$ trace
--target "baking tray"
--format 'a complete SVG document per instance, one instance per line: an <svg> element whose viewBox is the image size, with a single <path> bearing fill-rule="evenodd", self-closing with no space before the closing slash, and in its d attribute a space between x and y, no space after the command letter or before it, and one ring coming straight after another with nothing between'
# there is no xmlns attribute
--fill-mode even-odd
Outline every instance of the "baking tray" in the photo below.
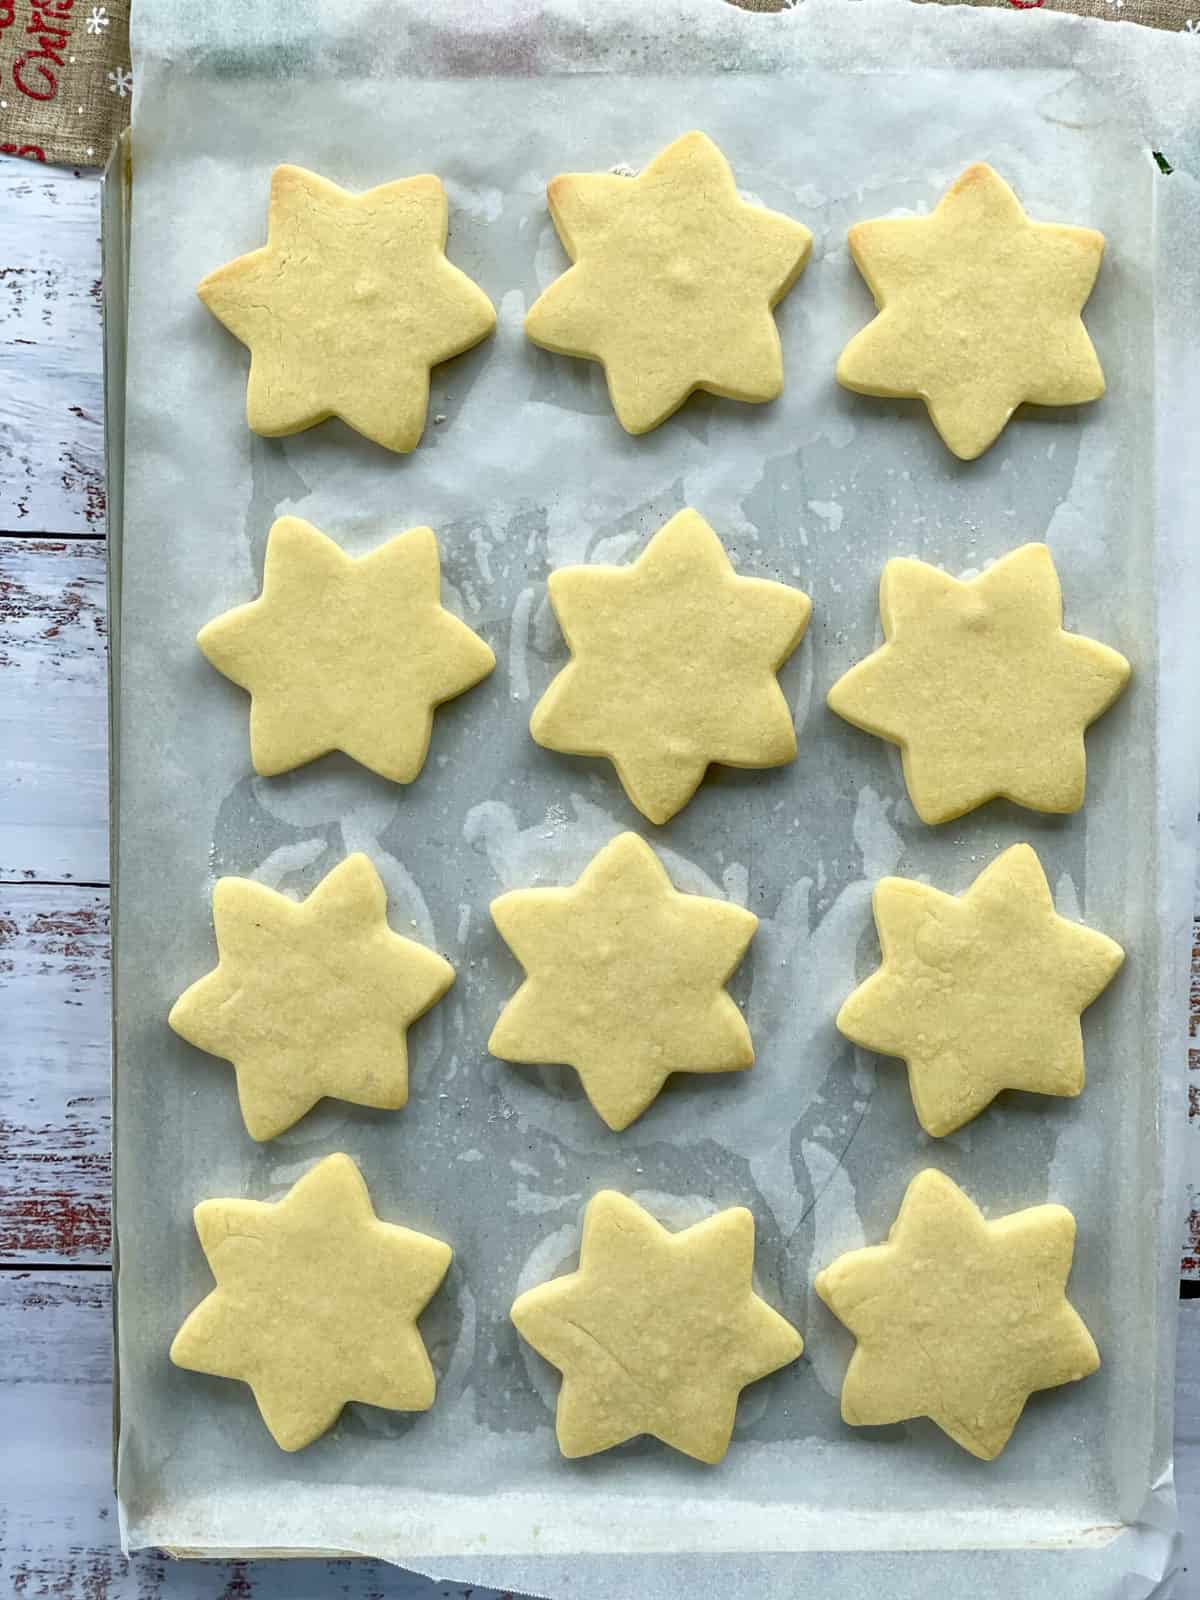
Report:
<svg viewBox="0 0 1200 1600"><path fill-rule="evenodd" d="M117 1484L124 1541L187 1555L369 1553L436 1575L555 1594L794 1593L798 1555L815 1593L917 1595L951 1576L1015 1594L1117 1595L1136 1573L1157 1584L1171 1568L1170 1414L1175 1277L1171 1139L1182 1064L1182 977L1195 795L1185 703L1189 563L1182 538L1195 469L1180 430L1195 407L1197 137L1174 55L1126 42L1118 69L1102 28L1039 18L1036 70L1009 19L879 3L753 20L709 6L647 15L629 6L448 10L435 22L362 4L250 12L148 0L139 16L124 527L112 539L120 567L115 1074L120 1402ZM640 163L695 121L726 149L744 191L815 229L814 261L779 313L788 388L772 408L698 398L652 436L629 440L611 419L598 370L535 350L520 335L521 309L564 262L544 212L544 182L558 171ZM544 599L546 571L572 560L625 560L687 503L710 519L743 571L800 583L816 602L810 634L781 676L801 733L798 761L771 773L718 772L671 825L654 830L631 810L607 766L538 751L526 732L529 709L566 656ZM284 441L255 439L243 427L244 355L193 300L201 272L262 242L269 168L286 158L358 188L414 171L438 171L451 195L451 257L488 290L501 312L496 339L435 373L428 436L412 458L393 458L334 423ZM895 753L824 711L827 686L878 641L877 576L888 555L914 554L961 574L1034 537L1050 543L1065 587L1068 625L1112 643L1134 662L1133 687L1089 735L1089 801L1080 816L1048 819L997 803L940 830L922 827L907 804ZM1110 247L1087 317L1110 381L1100 406L1016 421L982 461L953 462L918 407L851 397L831 382L835 355L871 307L843 246L848 223L900 207L926 209L967 161L986 155L1036 216L1102 227ZM1055 1198L1080 1220L1071 1295L1098 1339L1105 1365L1088 1383L1035 1397L1004 1456L981 1468L926 1422L851 1432L836 1415L848 1340L811 1291L812 1273L840 1251L883 1236L910 1176L933 1162L993 1214ZM448 1281L421 1323L440 1381L436 1407L416 1418L349 1406L334 1431L297 1457L277 1453L242 1387L176 1370L165 1359L172 1332L211 1284L189 1215L210 1194L273 1198L334 1148L359 1160L381 1216L445 1236L457 1251ZM491 897L518 884L569 882L605 840L628 825L651 837L680 886L744 900L762 923L736 985L759 1050L752 1073L676 1082L634 1127L615 1138L594 1118L570 1076L490 1060L486 1034L520 976L486 916ZM747 1392L727 1462L711 1472L644 1440L586 1462L563 1463L552 1441L554 1374L517 1341L506 1314L516 1291L570 1263L586 1196L605 1185L632 1192L673 1225L727 1203L755 1211L761 1288L805 1333L805 1359ZM1086 1017L1089 1087L1078 1102L1011 1095L949 1140L919 1134L900 1067L854 1051L832 1027L838 1002L878 960L868 905L873 880L893 870L957 891L1015 840L1036 845L1062 909L1122 940L1127 967ZM256 593L269 523L285 511L303 514L357 555L404 527L429 522L441 539L446 598L497 650L494 676L439 714L426 773L402 790L336 756L269 783L249 771L245 697L206 668L191 640L204 620ZM412 1101L400 1116L327 1103L269 1146L244 1135L229 1069L188 1049L164 1023L172 999L214 962L209 900L216 876L237 872L301 894L353 849L367 849L386 881L393 924L444 951L460 973L452 994L412 1032ZM1153 81L1175 171L1167 179L1150 156L1146 86Z"/></svg>

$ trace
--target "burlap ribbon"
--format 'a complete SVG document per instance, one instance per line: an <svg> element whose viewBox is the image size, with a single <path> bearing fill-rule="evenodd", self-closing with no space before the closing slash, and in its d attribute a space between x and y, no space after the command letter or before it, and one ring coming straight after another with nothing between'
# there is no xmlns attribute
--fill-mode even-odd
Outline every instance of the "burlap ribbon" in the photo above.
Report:
<svg viewBox="0 0 1200 1600"><path fill-rule="evenodd" d="M103 166L116 139L128 121L132 83L129 44L129 0L0 0L0 151L39 160L81 166ZM1050 9L1133 22L1168 30L1200 33L1200 0L939 0L943 3L999 5L1018 10ZM751 11L776 11L788 8L793 0L729 0Z"/></svg>
<svg viewBox="0 0 1200 1600"><path fill-rule="evenodd" d="M0 151L39 160L74 165L103 166L118 135L128 122L132 82L129 45L129 0L0 0Z"/></svg>

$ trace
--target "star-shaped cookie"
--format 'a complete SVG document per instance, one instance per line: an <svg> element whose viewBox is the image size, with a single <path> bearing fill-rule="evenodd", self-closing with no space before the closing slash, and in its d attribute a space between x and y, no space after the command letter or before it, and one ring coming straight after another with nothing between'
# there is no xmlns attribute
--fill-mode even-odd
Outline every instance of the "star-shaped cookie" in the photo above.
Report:
<svg viewBox="0 0 1200 1600"><path fill-rule="evenodd" d="M250 735L252 763L261 776L276 776L338 749L387 779L406 784L418 777L427 756L435 707L481 682L494 668L494 653L469 627L441 606L439 547L430 528L413 528L356 560L302 518L284 517L273 523L268 540L261 598L220 615L201 630L196 641L211 665L251 694Z"/></svg>
<svg viewBox="0 0 1200 1600"><path fill-rule="evenodd" d="M630 1198L603 1190L590 1201L585 1214L578 1270L528 1290L512 1305L512 1319L523 1339L564 1374L555 1417L561 1454L570 1458L593 1454L645 1433L700 1461L718 1463L729 1448L740 1389L799 1357L804 1343L794 1328L752 1289L755 1234L753 1215L742 1206L724 1210L680 1232L672 1234Z"/></svg>
<svg viewBox="0 0 1200 1600"><path fill-rule="evenodd" d="M453 1255L448 1245L426 1235L378 1219L358 1167L346 1154L331 1154L307 1172L278 1203L218 1198L199 1203L194 1212L196 1230L217 1286L184 1321L171 1345L170 1360L183 1369L247 1382L276 1444L288 1452L301 1449L329 1429L347 1402L355 1401L400 1411L424 1411L433 1404L437 1382L415 1321L442 1282Z"/></svg>
<svg viewBox="0 0 1200 1600"><path fill-rule="evenodd" d="M812 608L807 594L776 582L737 576L716 534L696 511L687 509L669 520L630 567L583 565L559 569L549 576L549 595L573 659L552 682L532 713L530 728L535 742L554 751L610 758L631 802L652 822L664 823L690 801L710 763L762 769L792 761L797 751L792 715L774 674L803 638Z"/></svg>
<svg viewBox="0 0 1200 1600"><path fill-rule="evenodd" d="M334 416L386 448L404 453L416 448L425 426L431 367L476 345L495 329L495 312L485 293L446 258L447 202L441 181L428 175L387 183L357 196L302 168L284 164L272 173L267 246L239 257L206 276L196 291L209 310L251 351L246 420L253 432L270 437L296 433Z"/></svg>
<svg viewBox="0 0 1200 1600"><path fill-rule="evenodd" d="M382 1109L402 1109L408 1100L407 1027L444 995L454 981L454 969L438 954L388 928L385 889L369 858L356 853L330 872L302 903L251 880L228 876L217 881L213 895L213 915L219 955L218 967L189 987L170 1010L169 1026L190 1043L234 1064L242 1113L249 1134L260 1142L284 1132L325 1096Z"/></svg>
<svg viewBox="0 0 1200 1600"><path fill-rule="evenodd" d="M1073 1215L1061 1205L1038 1205L989 1222L953 1180L930 1168L911 1181L885 1245L847 1252L815 1277L815 1290L858 1341L841 1390L841 1417L851 1425L881 1425L927 1416L969 1453L988 1461L1003 1450L1031 1392L1083 1379L1101 1365L1096 1347L1085 1325L1065 1297L1076 1232Z"/></svg>
<svg viewBox="0 0 1200 1600"><path fill-rule="evenodd" d="M901 746L906 785L917 815L930 825L951 820L998 796L1043 813L1070 813L1084 804L1086 774L1084 730L1116 700L1130 677L1129 663L1117 652L1089 638L1064 631L1061 590L1048 548L1030 543L1006 555L972 581L960 581L921 561L894 558L885 565L880 588L880 613L886 643L836 681L828 696L829 707L852 724Z"/></svg>
<svg viewBox="0 0 1200 1600"><path fill-rule="evenodd" d="M631 434L646 433L668 418L697 388L738 401L763 402L777 398L783 385L782 352L772 310L797 280L811 253L812 235L801 223L740 199L732 171L718 148L703 133L689 132L661 151L636 179L601 173L556 176L547 189L551 217L573 266L542 294L525 318L528 338L550 351L602 362L617 420Z"/></svg>
<svg viewBox="0 0 1200 1600"><path fill-rule="evenodd" d="M1122 948L1109 938L1058 915L1039 859L1030 845L1020 843L1003 852L959 899L909 879L886 877L875 886L873 904L884 964L849 996L836 1017L839 1030L861 1047L905 1059L914 1106L923 1129L934 1137L949 1134L979 1114L1002 1090L1010 1088L1061 1096L1077 1096L1084 1085L1084 1056L1080 1016L1113 978L1124 960Z"/></svg>
<svg viewBox="0 0 1200 1600"><path fill-rule="evenodd" d="M880 314L847 345L836 366L839 383L865 395L921 398L946 446L961 459L975 459L994 442L1020 403L1062 407L1095 400L1106 390L1100 364L1080 315L1100 269L1104 236L1090 228L1030 222L1010 187L988 166L978 162L965 170L928 217L875 219L849 229L850 253L874 296Z"/></svg>
<svg viewBox="0 0 1200 1600"><path fill-rule="evenodd" d="M758 924L755 915L735 904L676 891L653 850L633 833L624 833L602 848L573 887L512 890L491 902L491 913L498 929L526 971L527 979L503 1010L488 1042L491 1053L507 1061L574 1066L594 1109L614 1132L627 1127L652 1103L671 1072L711 1073L744 1069L753 1064L754 1053L746 1021L724 986L741 960Z"/></svg>

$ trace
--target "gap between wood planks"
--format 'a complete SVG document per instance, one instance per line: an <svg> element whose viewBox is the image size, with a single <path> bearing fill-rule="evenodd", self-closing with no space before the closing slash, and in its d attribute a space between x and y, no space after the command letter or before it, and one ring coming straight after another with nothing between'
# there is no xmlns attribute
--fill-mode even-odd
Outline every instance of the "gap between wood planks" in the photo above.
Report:
<svg viewBox="0 0 1200 1600"><path fill-rule="evenodd" d="M0 887L0 1013L4 1015L8 1049L0 1050L0 1262L6 1267L108 1267L111 1234L110 1211L111 1156L108 890L21 883Z"/></svg>
<svg viewBox="0 0 1200 1600"><path fill-rule="evenodd" d="M62 880L30 876L19 878L10 878L0 877L0 888L10 887L31 888L29 887L50 888L92 889L105 890L110 888L109 880L93 881L76 879Z"/></svg>
<svg viewBox="0 0 1200 1600"><path fill-rule="evenodd" d="M18 528L0 528L0 539L81 539L85 542L87 538L102 545L108 536L102 529L95 533L58 533L51 528L42 533L24 533Z"/></svg>

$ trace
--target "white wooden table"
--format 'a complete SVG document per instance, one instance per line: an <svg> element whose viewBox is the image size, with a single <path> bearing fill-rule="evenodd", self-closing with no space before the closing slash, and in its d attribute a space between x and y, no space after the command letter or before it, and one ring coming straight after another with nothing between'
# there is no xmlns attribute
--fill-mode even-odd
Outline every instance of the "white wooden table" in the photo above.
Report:
<svg viewBox="0 0 1200 1600"><path fill-rule="evenodd" d="M176 1600L360 1600L471 1593L426 1585L373 1563L174 1563L149 1554L127 1563L120 1554L111 1486L108 940L104 494L97 179L0 158L0 1600ZM1182 1304L1176 1457L1185 1526L1193 1529L1193 1566L1177 1583L1176 1594L1200 1600L1200 1297ZM1200 1178L1200 1051L1193 1100L1192 1171ZM1200 1192L1192 1191L1192 1252L1200 1255ZM1197 948L1193 1033L1200 1032L1200 952Z"/></svg>

